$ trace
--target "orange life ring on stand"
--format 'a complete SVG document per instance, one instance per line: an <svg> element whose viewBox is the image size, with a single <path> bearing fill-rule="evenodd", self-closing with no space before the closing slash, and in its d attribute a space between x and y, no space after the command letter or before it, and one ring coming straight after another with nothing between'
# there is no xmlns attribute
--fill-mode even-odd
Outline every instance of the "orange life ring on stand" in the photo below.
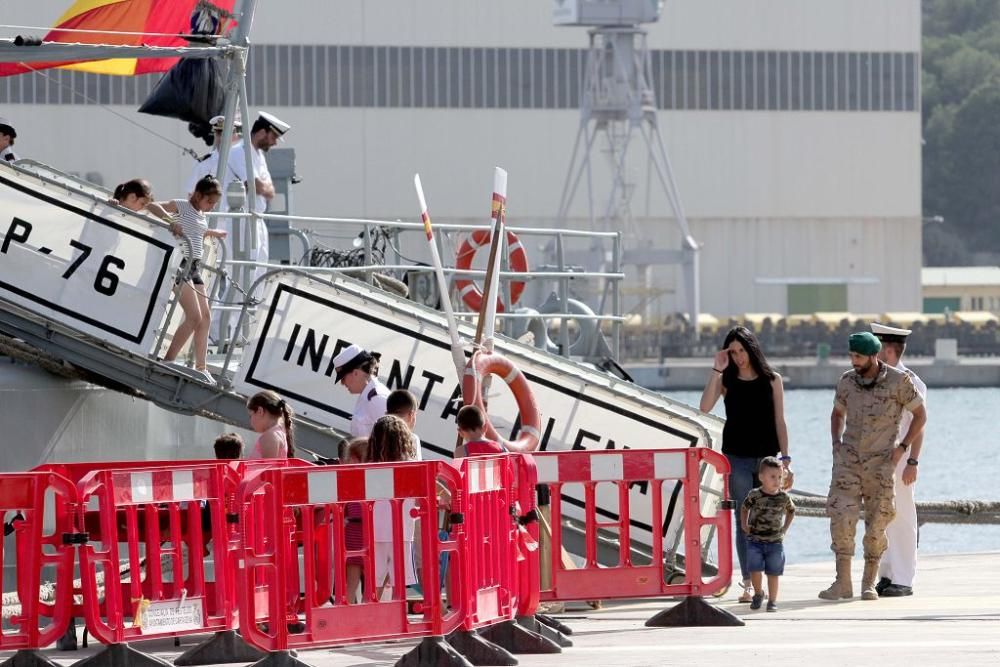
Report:
<svg viewBox="0 0 1000 667"><path fill-rule="evenodd" d="M537 449L540 436L540 414L529 384L523 373L511 361L499 354L479 350L473 354L465 369L462 385L463 401L468 405L475 405L481 409L486 417L485 429L487 437L500 443L509 451L517 453L529 453ZM501 438L489 420L485 408L482 393L482 378L491 373L502 379L510 388L517 402L521 424L519 436L513 442Z"/></svg>
<svg viewBox="0 0 1000 667"><path fill-rule="evenodd" d="M461 245L456 256L456 268L462 270L469 270L478 249L489 244L491 240L491 231L487 229L480 229L475 231ZM513 232L508 231L506 236L508 247L508 262L511 269L517 272L528 273L528 267L526 251ZM476 283L468 279L457 279L455 284L461 298L470 310L480 312L483 300L483 293ZM511 305L517 303L525 288L525 282L512 282L510 285ZM497 312L504 312L504 306L498 297Z"/></svg>

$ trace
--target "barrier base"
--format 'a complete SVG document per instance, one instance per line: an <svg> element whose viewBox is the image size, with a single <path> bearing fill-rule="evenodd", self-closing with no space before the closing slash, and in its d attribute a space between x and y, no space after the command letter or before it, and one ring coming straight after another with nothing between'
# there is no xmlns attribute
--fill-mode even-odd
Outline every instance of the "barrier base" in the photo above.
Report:
<svg viewBox="0 0 1000 667"><path fill-rule="evenodd" d="M474 665L479 666L511 666L519 664L516 658L507 650L485 639L475 632L464 630L457 630L446 637L446 641Z"/></svg>
<svg viewBox="0 0 1000 667"><path fill-rule="evenodd" d="M14 655L2 663L0 663L0 667L58 667L57 663L34 650L24 649L17 651Z"/></svg>
<svg viewBox="0 0 1000 667"><path fill-rule="evenodd" d="M266 653L264 658L253 663L252 667L311 667L307 664L297 659L292 653L292 651L274 651L276 652Z"/></svg>
<svg viewBox="0 0 1000 667"><path fill-rule="evenodd" d="M414 648L395 663L395 667L472 667L473 664L447 642L444 637L426 637Z"/></svg>
<svg viewBox="0 0 1000 667"><path fill-rule="evenodd" d="M115 644L107 646L95 655L75 663L72 667L171 667L170 663L158 658L146 654L133 648L127 644Z"/></svg>
<svg viewBox="0 0 1000 667"><path fill-rule="evenodd" d="M182 667L207 665L225 663L251 663L259 661L265 657L266 653L250 646L234 629L215 633L213 637L187 650L174 661L174 665Z"/></svg>
<svg viewBox="0 0 1000 667"><path fill-rule="evenodd" d="M517 624L556 643L562 647L572 647L573 643L567 636L558 629L554 628L547 624L539 621L535 616L521 616L516 618Z"/></svg>
<svg viewBox="0 0 1000 667"><path fill-rule="evenodd" d="M700 597L688 597L672 608L658 613L644 623L646 627L678 627L701 626L745 626L744 622L738 617L726 610L713 606Z"/></svg>
<svg viewBox="0 0 1000 667"><path fill-rule="evenodd" d="M555 618L546 614L535 613L534 616L537 621L557 630L565 635L569 636L573 634L572 628Z"/></svg>
<svg viewBox="0 0 1000 667"><path fill-rule="evenodd" d="M514 654L542 654L561 653L562 649L560 645L552 640L528 630L512 620L499 623L480 630L480 635L489 641L500 646Z"/></svg>

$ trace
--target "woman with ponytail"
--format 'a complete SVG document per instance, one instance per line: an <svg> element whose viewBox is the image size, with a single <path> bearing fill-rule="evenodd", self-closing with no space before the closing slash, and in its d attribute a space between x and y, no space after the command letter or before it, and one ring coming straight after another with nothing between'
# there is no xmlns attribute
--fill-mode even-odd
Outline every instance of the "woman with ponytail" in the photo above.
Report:
<svg viewBox="0 0 1000 667"><path fill-rule="evenodd" d="M294 440L293 409L277 393L267 390L257 393L248 400L247 407L251 428L260 434L250 454L251 459L274 458L291 458L294 454Z"/></svg>

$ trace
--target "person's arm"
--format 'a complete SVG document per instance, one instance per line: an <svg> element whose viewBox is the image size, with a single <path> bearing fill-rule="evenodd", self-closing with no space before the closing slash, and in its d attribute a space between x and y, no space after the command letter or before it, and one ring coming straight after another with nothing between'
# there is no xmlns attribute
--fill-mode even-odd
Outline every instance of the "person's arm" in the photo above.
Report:
<svg viewBox="0 0 1000 667"><path fill-rule="evenodd" d="M211 228L205 230L204 236L207 238L215 238L222 239L226 238L227 234L227 230L217 229L209 229Z"/></svg>
<svg viewBox="0 0 1000 667"><path fill-rule="evenodd" d="M161 219L173 223L172 216L161 203L154 202L150 202L146 208L152 214Z"/></svg>
<svg viewBox="0 0 1000 667"><path fill-rule="evenodd" d="M784 416L783 402L784 398L783 393L783 381L781 375L776 373L772 383L775 424L781 458L783 464L786 469L789 467L791 460L788 453L788 441L787 428Z"/></svg>
<svg viewBox="0 0 1000 667"><path fill-rule="evenodd" d="M912 447L916 441L922 434L927 418L926 409L922 402L912 409L913 418L906 433L900 441L900 445L906 444ZM903 456L910 456L908 447L896 446L893 452L893 463L896 464Z"/></svg>
<svg viewBox="0 0 1000 667"><path fill-rule="evenodd" d="M272 182L257 177L255 180L255 190L258 195L262 196L265 200L269 201L273 199L275 195L275 189Z"/></svg>
<svg viewBox="0 0 1000 667"><path fill-rule="evenodd" d="M794 510L794 506L787 508L785 514L785 520L781 532L782 536L786 534L793 520L795 515Z"/></svg>
<svg viewBox="0 0 1000 667"><path fill-rule="evenodd" d="M725 350L721 350L715 353L713 361L713 366L703 392L699 407L702 412L710 412L713 408L724 391L722 380L722 375L729 363L729 353Z"/></svg>
<svg viewBox="0 0 1000 667"><path fill-rule="evenodd" d="M845 385L842 379L837 385L833 410L831 414L831 435L832 445L835 446L841 443L841 438L844 431L844 425L847 407L847 398Z"/></svg>
<svg viewBox="0 0 1000 667"><path fill-rule="evenodd" d="M740 516L740 520L741 528L744 534L749 534L749 526L748 521L749 513L746 503L741 507Z"/></svg>

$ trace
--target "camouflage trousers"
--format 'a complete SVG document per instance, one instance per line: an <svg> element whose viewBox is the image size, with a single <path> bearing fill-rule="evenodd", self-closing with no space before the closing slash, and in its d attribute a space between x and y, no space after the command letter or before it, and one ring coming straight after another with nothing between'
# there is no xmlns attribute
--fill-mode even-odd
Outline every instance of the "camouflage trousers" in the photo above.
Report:
<svg viewBox="0 0 1000 667"><path fill-rule="evenodd" d="M865 528L863 547L865 560L879 560L887 548L886 528L895 516L894 495L894 472L891 449L874 452L862 452L852 445L840 444L833 447L833 470L827 505L827 513L830 518L831 548L837 557L854 557L856 528L863 505Z"/></svg>

